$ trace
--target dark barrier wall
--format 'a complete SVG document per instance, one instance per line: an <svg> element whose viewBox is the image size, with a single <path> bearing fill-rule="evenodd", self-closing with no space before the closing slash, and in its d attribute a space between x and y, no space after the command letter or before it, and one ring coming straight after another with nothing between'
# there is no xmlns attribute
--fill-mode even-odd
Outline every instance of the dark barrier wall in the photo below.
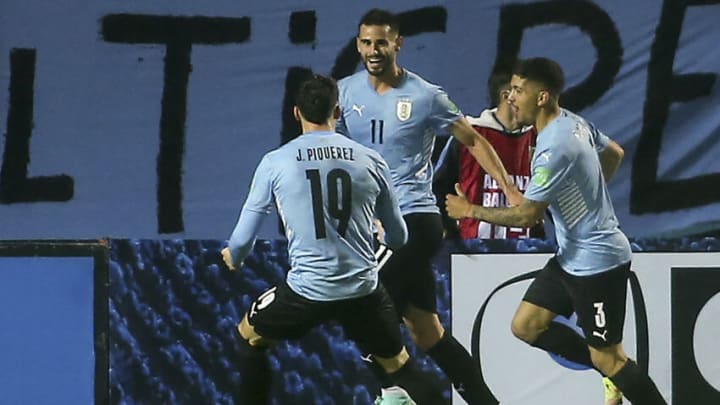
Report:
<svg viewBox="0 0 720 405"><path fill-rule="evenodd" d="M111 403L116 404L171 403L195 404L204 403L223 404L242 403L233 396L242 377L236 371L234 355L237 351L235 326L254 297L283 278L288 266L285 241L260 241L240 271L230 273L220 261L220 241L181 241L115 240L111 245L109 314L110 323ZM329 325L318 328L299 342L281 342L272 353L272 365L275 375L274 397L276 404L370 404L379 387L366 369L355 346L347 342L338 326ZM436 261L440 313L443 324L450 327L449 252L553 252L554 246L548 242L536 240L502 241L473 241L470 245L447 245ZM635 252L691 252L720 251L720 239L705 238L674 240L635 240L632 245ZM439 374L439 370L423 356L419 356L423 367ZM411 344L411 352L417 355Z"/></svg>
<svg viewBox="0 0 720 405"><path fill-rule="evenodd" d="M241 377L236 370L234 355L238 350L235 326L253 299L270 286L282 280L288 265L285 242L258 242L242 271L230 272L223 266L219 253L222 244L216 241L119 241L113 241L110 270L111 384L112 403L134 404L147 403L220 404L242 403L235 395ZM272 352L271 363L276 376L274 397L277 404L370 404L379 387L365 367L355 346L347 342L339 326L329 325L318 328L300 342L282 342ZM438 280L443 286L441 313L443 322L449 324L447 272L442 272ZM422 367L435 369L423 357Z"/></svg>

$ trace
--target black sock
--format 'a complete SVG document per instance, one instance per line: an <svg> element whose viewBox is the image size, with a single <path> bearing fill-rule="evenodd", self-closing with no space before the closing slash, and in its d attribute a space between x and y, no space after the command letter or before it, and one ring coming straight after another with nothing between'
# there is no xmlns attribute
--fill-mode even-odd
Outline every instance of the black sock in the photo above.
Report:
<svg viewBox="0 0 720 405"><path fill-rule="evenodd" d="M609 379L622 391L624 396L634 405L668 405L662 396L654 383L648 375L633 361L629 359L626 364L613 376Z"/></svg>
<svg viewBox="0 0 720 405"><path fill-rule="evenodd" d="M457 391L466 402L470 405L493 405L498 404L497 400L489 390L483 379L479 364L475 362L469 352L452 336L446 330L441 339L432 347L426 352L438 365L450 380Z"/></svg>
<svg viewBox="0 0 720 405"><path fill-rule="evenodd" d="M270 396L272 387L272 374L266 348L259 348L251 346L247 341L238 334L238 339L240 340L239 367L240 376L239 403L248 404L267 405L271 404Z"/></svg>
<svg viewBox="0 0 720 405"><path fill-rule="evenodd" d="M423 372L411 357L404 366L395 372L389 375L393 382L404 389L418 405L440 405L449 403L443 396L443 388L439 381L432 376Z"/></svg>
<svg viewBox="0 0 720 405"><path fill-rule="evenodd" d="M364 354L362 358L364 360L368 367L379 382L382 388L388 388L394 386L395 384L385 370L374 358L371 354Z"/></svg>
<svg viewBox="0 0 720 405"><path fill-rule="evenodd" d="M592 362L587 344L583 337L569 327L556 322L551 322L547 330L541 333L531 345L544 350L558 355L570 361L590 367L595 368Z"/></svg>

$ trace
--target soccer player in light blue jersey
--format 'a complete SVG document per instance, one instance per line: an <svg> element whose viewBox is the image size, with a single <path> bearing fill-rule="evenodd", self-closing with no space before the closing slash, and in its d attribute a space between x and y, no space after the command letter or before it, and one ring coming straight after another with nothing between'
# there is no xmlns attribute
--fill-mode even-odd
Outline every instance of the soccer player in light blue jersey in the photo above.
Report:
<svg viewBox="0 0 720 405"><path fill-rule="evenodd" d="M392 248L402 247L407 237L407 230L391 187L387 164L378 153L334 132L338 112L336 83L331 79L315 75L300 86L293 112L302 125L303 135L264 156L256 170L249 193L227 247L222 251L223 259L230 269L240 268L253 245L262 220L275 204L285 226L291 267L285 283L267 290L256 299L237 327L240 335L241 395L244 403L256 405L270 404L271 372L265 351L273 340L300 338L320 323L334 320L341 324L349 338L355 341L361 349L372 354L396 383L422 404L445 404L442 386L429 375L425 375L408 355L403 345L396 311L386 291L378 281L377 263L374 255L372 221L375 216L385 223L385 243Z"/></svg>
<svg viewBox="0 0 720 405"><path fill-rule="evenodd" d="M394 250L380 270L380 276L418 347L432 357L452 382L459 394L472 405L497 403L483 382L479 367L464 347L450 334L445 331L437 315L435 283L432 261L442 244L443 234L442 221L432 189L433 168L431 159L436 133L449 132L470 151L475 158L498 183L512 203L522 201L522 196L514 185L490 143L475 131L443 89L426 81L418 75L398 65L397 54L404 42L395 15L383 10L373 9L366 13L359 21L356 45L365 69L339 81L341 115L337 130L358 142L379 152L388 163L393 186L398 196L401 212L408 226L409 240L403 248ZM384 398L390 382L378 371Z"/></svg>
<svg viewBox="0 0 720 405"><path fill-rule="evenodd" d="M544 58L531 58L518 63L512 76L509 101L522 125L535 125L539 133L532 165L532 177L522 205L508 208L486 208L470 204L458 188L458 196L448 195L446 201L449 215L455 218L468 217L507 226L531 226L541 220L548 207L554 219L558 250L529 287L512 321L512 331L517 337L533 346L555 353L575 362L593 367L612 381L634 405L667 404L648 374L625 354L622 345L622 336L625 317L627 283L631 258L630 244L619 227L606 184L618 168L623 156L623 149L583 118L559 106L558 102L564 83L564 76L557 62ZM557 314L568 316L574 311L585 335L584 339L553 320Z"/></svg>

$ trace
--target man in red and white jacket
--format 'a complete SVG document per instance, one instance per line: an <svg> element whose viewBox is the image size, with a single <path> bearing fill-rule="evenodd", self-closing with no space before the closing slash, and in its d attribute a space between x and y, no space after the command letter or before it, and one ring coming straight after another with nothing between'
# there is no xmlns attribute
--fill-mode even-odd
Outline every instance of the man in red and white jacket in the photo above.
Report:
<svg viewBox="0 0 720 405"><path fill-rule="evenodd" d="M488 90L492 104L498 107L482 111L479 117L467 117L469 122L479 134L487 139L495 149L507 171L520 191L524 192L527 187L530 176L530 164L536 140L537 133L532 126L524 127L519 126L507 101L510 89L510 75L506 73L499 73L491 76L488 82ZM490 175L486 173L464 146L450 138L446 144L439 158L435 172L434 189L439 201L444 201L444 196L447 192L454 193L454 184L458 182L470 202L487 207L503 207L508 205L505 195ZM487 239L526 238L531 236L530 229L500 226L466 218L457 222L457 231L462 239ZM444 222L451 233L455 224L450 218ZM534 230L532 236L542 236L542 225L537 235ZM440 204L441 211L445 217L444 207Z"/></svg>

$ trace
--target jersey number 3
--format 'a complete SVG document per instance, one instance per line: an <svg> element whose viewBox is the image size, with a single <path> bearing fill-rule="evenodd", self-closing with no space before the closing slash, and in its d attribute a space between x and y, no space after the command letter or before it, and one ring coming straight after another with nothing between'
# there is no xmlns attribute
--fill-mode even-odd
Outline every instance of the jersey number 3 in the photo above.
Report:
<svg viewBox="0 0 720 405"><path fill-rule="evenodd" d="M330 171L327 175L327 207L329 216L338 220L337 231L339 235L344 237L346 232L351 213L352 187L351 176L344 170L336 168ZM324 214L323 195L320 173L318 169L307 169L306 176L310 183L316 239L326 239L325 212Z"/></svg>

